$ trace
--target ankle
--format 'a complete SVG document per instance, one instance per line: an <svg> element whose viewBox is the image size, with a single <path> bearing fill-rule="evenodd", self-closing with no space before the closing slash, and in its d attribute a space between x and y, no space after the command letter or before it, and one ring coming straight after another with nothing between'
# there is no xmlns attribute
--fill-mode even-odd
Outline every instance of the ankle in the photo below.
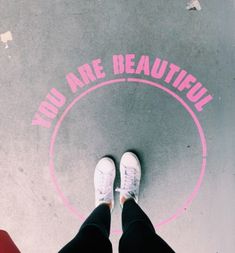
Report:
<svg viewBox="0 0 235 253"><path fill-rule="evenodd" d="M123 206L125 202L127 199L127 197L126 199L123 195L120 199L120 203L122 207Z"/></svg>
<svg viewBox="0 0 235 253"><path fill-rule="evenodd" d="M110 202L111 203L106 203L110 209L111 211L112 207L112 203Z"/></svg>
<svg viewBox="0 0 235 253"><path fill-rule="evenodd" d="M123 206L125 202L132 200L135 201L135 199L131 197L125 198L127 197L122 196L120 200L121 207L122 206Z"/></svg>
<svg viewBox="0 0 235 253"><path fill-rule="evenodd" d="M97 206L103 205L108 206L111 211L112 207L112 202L103 202L101 203Z"/></svg>
<svg viewBox="0 0 235 253"><path fill-rule="evenodd" d="M111 211L112 208L112 202L104 202L103 204L108 206Z"/></svg>

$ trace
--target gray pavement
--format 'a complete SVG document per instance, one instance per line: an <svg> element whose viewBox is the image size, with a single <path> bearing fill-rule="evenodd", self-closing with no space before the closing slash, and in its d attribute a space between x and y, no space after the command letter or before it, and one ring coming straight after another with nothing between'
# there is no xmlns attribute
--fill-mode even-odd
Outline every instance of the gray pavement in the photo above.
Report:
<svg viewBox="0 0 235 253"><path fill-rule="evenodd" d="M0 0L0 34L10 31L12 35L12 41L8 41L8 48L0 41L0 206L0 228L7 230L23 253L55 253L77 233L82 221L78 215L87 216L94 206L93 175L95 165L102 156L109 155L114 157L118 169L120 157L127 150L133 150L139 155L142 165L143 176L141 186L140 203L155 225L165 221L179 210L192 192L199 178L202 159L202 149L196 125L184 107L170 95L163 91L138 82L121 82L94 90L75 104L66 116L58 132L54 147L54 173L60 190L68 202L67 207L55 188L50 172L49 162L50 142L56 125L66 107L80 94L99 83L95 82L72 94L67 85L65 76L70 72L76 73L76 68L95 59L100 58L108 74L103 80L110 80L112 76L112 55L134 53L138 57L144 54L149 55L152 61L157 57L176 64L195 76L213 96L213 100L200 112L191 107L201 124L207 141L207 161L206 172L197 195L179 217L157 228L158 234L164 238L177 253L228 253L235 252L235 203L234 199L235 187L234 157L235 143L235 104L234 100L235 64L235 16L234 1L201 1L202 12L189 12L185 10L186 1L147 0L149 1L125 0L115 1L111 0L31 1ZM66 106L62 107L49 129L32 125L32 120L40 105L53 86L67 97ZM113 243L113 253L117 252L120 235L114 232L121 229L121 212L116 195L116 205L112 217L112 232L110 238ZM176 89L159 81L164 86L173 91ZM185 93L176 92L181 97L185 99ZM152 77L140 77L153 81ZM117 175L116 187L120 182ZM131 77L131 74L117 77Z"/></svg>

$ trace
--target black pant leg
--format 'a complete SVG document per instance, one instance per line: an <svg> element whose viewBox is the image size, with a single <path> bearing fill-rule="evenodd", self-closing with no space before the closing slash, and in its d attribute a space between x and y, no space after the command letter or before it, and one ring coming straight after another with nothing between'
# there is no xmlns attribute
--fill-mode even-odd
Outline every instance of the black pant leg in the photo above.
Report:
<svg viewBox="0 0 235 253"><path fill-rule="evenodd" d="M124 203L122 213L122 223L123 233L125 233L128 229L130 224L137 221L141 221L148 225L151 231L155 232L154 225L153 227L152 223L148 217L145 213L140 207L134 200L135 199L129 199Z"/></svg>
<svg viewBox="0 0 235 253"><path fill-rule="evenodd" d="M112 253L112 245L109 239L110 227L111 217L109 208L106 204L102 204L95 209L86 220L81 227L78 233L73 240L72 240L59 251L59 253L91 253L95 252L102 253Z"/></svg>
<svg viewBox="0 0 235 253"><path fill-rule="evenodd" d="M99 227L108 238L110 233L111 216L110 209L107 204L101 204L93 210L93 211L88 217L82 225L80 229L81 231L85 226L94 224L95 225Z"/></svg>
<svg viewBox="0 0 235 253"><path fill-rule="evenodd" d="M174 253L174 252L163 239L156 234L154 227L151 222L147 215L143 211L134 200L130 199L125 202L123 208L122 216L123 234L120 240L119 245L119 253L147 253L151 252L162 253Z"/></svg>

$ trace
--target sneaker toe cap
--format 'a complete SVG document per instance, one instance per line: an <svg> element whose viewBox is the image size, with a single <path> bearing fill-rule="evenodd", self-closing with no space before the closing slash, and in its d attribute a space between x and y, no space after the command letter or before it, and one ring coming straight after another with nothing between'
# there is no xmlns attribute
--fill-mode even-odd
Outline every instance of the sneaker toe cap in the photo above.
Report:
<svg viewBox="0 0 235 253"><path fill-rule="evenodd" d="M123 164L125 166L130 167L128 166L133 167L140 167L140 163L138 158L134 153L130 152L125 152L127 153L124 153L121 159L121 164Z"/></svg>
<svg viewBox="0 0 235 253"><path fill-rule="evenodd" d="M111 172L115 170L115 166L114 162L111 158L105 157L101 159L98 163L96 167L96 168L105 173L107 173Z"/></svg>

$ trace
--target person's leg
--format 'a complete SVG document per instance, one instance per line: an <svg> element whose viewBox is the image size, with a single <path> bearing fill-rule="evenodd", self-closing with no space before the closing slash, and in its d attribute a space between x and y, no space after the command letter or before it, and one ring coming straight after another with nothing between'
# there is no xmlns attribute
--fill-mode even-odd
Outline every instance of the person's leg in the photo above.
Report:
<svg viewBox="0 0 235 253"><path fill-rule="evenodd" d="M86 220L81 227L77 235L65 246L58 253L75 253L79 252L83 253L88 252L103 252L112 253L112 246L110 240L109 242L110 224L111 218L109 205L105 204L102 204L97 207L94 210Z"/></svg>
<svg viewBox="0 0 235 253"><path fill-rule="evenodd" d="M123 235L120 240L119 249L120 253L142 253L147 252L172 253L174 252L163 239L156 234L154 227L148 217L135 201L134 199L130 198L124 202L122 216Z"/></svg>
<svg viewBox="0 0 235 253"><path fill-rule="evenodd" d="M137 204L138 200L139 190L141 175L141 166L138 157L134 153L130 152L125 152L121 159L120 165L121 183L121 187L116 190L120 192L120 203L123 208L122 216L123 234L120 240L119 245L119 249L120 253L143 253L148 252L171 253L175 252L155 233L154 227L149 218Z"/></svg>
<svg viewBox="0 0 235 253"><path fill-rule="evenodd" d="M122 213L122 225L123 233L124 233L129 230L128 229L132 223L139 221L146 224L149 228L151 231L155 232L154 226L152 224L149 218L135 201L133 198L128 198L124 203Z"/></svg>
<svg viewBox="0 0 235 253"><path fill-rule="evenodd" d="M102 231L108 238L110 233L110 228L111 218L110 207L108 206L109 205L104 203L102 204L101 204L93 210L93 211L85 221L81 227L80 230L81 230L87 226L91 226L93 225L100 228L101 232Z"/></svg>
<svg viewBox="0 0 235 253"><path fill-rule="evenodd" d="M98 163L95 169L94 177L95 195L95 202L96 208L90 215L83 224L75 238L59 251L59 253L88 253L92 252L105 253L112 253L112 246L109 240L110 227L111 215L110 213L113 208L114 204L113 191L113 187L115 176L115 165L112 159L104 156Z"/></svg>

